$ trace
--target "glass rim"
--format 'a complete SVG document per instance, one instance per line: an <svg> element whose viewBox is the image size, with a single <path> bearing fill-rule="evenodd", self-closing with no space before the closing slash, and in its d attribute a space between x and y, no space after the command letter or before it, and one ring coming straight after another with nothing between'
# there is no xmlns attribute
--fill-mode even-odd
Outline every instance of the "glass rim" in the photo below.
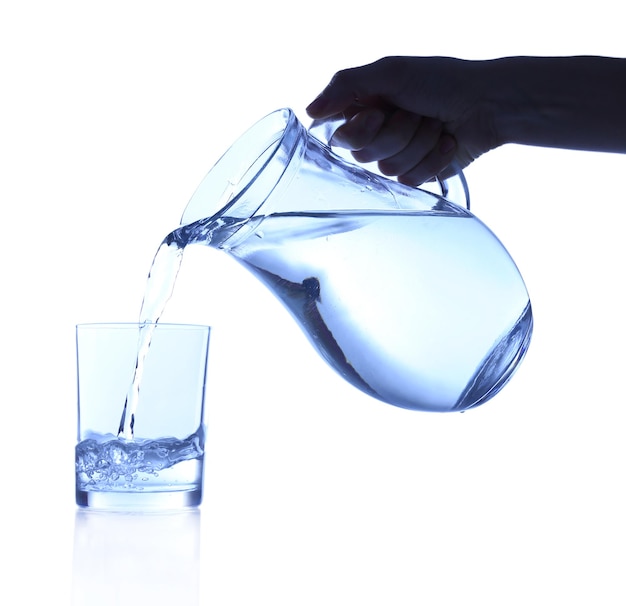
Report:
<svg viewBox="0 0 626 606"><path fill-rule="evenodd" d="M158 322L120 322L113 321L109 322L90 322L78 323L74 326L78 329L136 329L145 326L153 326L156 328L177 329L200 330L211 330L211 325L188 323Z"/></svg>

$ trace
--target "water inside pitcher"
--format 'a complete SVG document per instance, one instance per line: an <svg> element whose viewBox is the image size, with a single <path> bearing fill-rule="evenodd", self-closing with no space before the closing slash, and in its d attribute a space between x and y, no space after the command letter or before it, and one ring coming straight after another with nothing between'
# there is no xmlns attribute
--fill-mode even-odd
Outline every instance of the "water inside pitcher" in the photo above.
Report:
<svg viewBox="0 0 626 606"><path fill-rule="evenodd" d="M495 235L468 210L437 193L399 184L345 160L309 132L289 109L283 109L266 116L238 139L205 177L186 208L176 236L180 245L200 243L226 252L264 283L291 313L315 349L334 370L360 390L384 402L409 409L441 412L462 411L486 402L503 388L525 355L532 334L532 314L528 293L515 263Z"/></svg>

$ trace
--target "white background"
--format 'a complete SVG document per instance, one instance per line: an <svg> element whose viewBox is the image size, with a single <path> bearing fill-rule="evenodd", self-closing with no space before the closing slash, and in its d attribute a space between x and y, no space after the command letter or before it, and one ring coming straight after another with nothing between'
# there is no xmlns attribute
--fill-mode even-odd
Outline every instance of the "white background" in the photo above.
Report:
<svg viewBox="0 0 626 606"><path fill-rule="evenodd" d="M306 122L304 108L337 70L391 54L448 55L476 59L518 54L626 54L620 4L610 0L581 3L531 0L514 5L487 0L441 3L295 2L31 1L5 1L0 10L0 201L1 350L0 375L2 481L0 599L3 603L116 604L150 596L151 603L380 605L625 604L624 498L624 246L626 157L510 146L488 154L467 170L474 211L505 242L525 277L535 308L535 336L527 359L506 389L487 405L459 416L408 412L373 401L340 381L317 357L277 302L224 256L209 250L188 254L177 291L163 320L212 324L205 501L198 516L152 520L84 518L75 513L72 472L76 417L74 327L77 322L136 320L150 260L163 236L176 226L189 197L207 170L245 128L274 109L288 105Z"/></svg>

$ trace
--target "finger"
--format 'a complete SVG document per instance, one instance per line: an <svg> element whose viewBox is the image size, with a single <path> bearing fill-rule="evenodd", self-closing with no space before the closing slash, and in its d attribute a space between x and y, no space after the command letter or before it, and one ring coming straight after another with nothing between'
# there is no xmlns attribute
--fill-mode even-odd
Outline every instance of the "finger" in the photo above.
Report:
<svg viewBox="0 0 626 606"><path fill-rule="evenodd" d="M382 126L375 137L367 146L363 146L360 150L353 153L354 158L358 161L365 163L382 160L396 155L408 146L420 127L422 120L421 116L408 112L398 110L389 117Z"/></svg>
<svg viewBox="0 0 626 606"><path fill-rule="evenodd" d="M368 145L376 138L385 121L385 113L379 109L373 108L369 108L359 112L351 118L343 125L336 130L331 139L331 145L346 148L352 150L359 150Z"/></svg>
<svg viewBox="0 0 626 606"><path fill-rule="evenodd" d="M426 182L438 176L446 178L452 175L456 171L450 171L449 168L454 159L457 148L457 142L451 135L444 133L441 137L438 143L421 161L421 162L405 173L398 176L398 181L407 185L416 186Z"/></svg>
<svg viewBox="0 0 626 606"><path fill-rule="evenodd" d="M424 118L420 123L418 128L409 143L400 151L394 155L379 162L379 168L384 174L394 176L406 174L422 161L438 144L442 131L442 125L440 121L434 119Z"/></svg>

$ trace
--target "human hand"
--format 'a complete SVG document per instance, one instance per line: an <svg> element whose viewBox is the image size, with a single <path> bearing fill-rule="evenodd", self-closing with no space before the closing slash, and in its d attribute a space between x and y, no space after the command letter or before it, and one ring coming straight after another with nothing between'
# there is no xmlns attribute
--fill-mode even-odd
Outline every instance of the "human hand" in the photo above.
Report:
<svg viewBox="0 0 626 606"><path fill-rule="evenodd" d="M314 120L342 116L347 120L333 135L332 144L352 150L355 160L365 163L377 161L382 174L397 177L401 183L417 185L435 177L449 177L459 168L464 168L485 152L499 146L486 87L488 62L477 62L448 58L386 57L371 64L338 72L324 90L306 109Z"/></svg>

